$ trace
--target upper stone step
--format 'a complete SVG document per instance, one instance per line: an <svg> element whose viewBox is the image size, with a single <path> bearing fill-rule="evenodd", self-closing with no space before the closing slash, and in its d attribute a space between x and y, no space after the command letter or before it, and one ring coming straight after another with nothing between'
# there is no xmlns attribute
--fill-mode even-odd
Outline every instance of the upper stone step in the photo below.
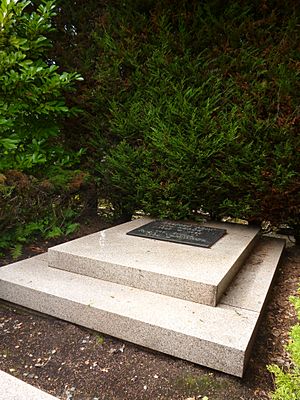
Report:
<svg viewBox="0 0 300 400"><path fill-rule="evenodd" d="M222 295L250 253L256 241L259 229L242 225L225 223L206 223L205 226L226 229L227 233L210 248L205 248L127 235L128 232L150 222L150 219L139 219L123 224L48 249L48 258L49 266L67 271L166 295L213 306L217 304Z"/></svg>

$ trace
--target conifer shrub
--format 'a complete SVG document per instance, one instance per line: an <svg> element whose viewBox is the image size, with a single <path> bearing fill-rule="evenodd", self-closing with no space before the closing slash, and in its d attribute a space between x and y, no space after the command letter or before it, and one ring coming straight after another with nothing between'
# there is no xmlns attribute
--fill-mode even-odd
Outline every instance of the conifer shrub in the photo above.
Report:
<svg viewBox="0 0 300 400"><path fill-rule="evenodd" d="M88 77L87 90L82 92L87 112L85 126L90 132L90 164L98 176L102 195L111 201L117 214L129 215L139 208L156 217L177 219L196 218L199 213L205 212L217 219L227 216L242 218L254 223L267 220L276 225L283 222L299 228L300 159L299 110L299 6L293 2L227 1L161 1L151 0L142 3L133 0L126 2L116 1L107 3L96 17L90 16L89 33L84 32L89 44L88 51L92 54L94 73ZM80 50L84 61L84 48L76 43L81 34L79 30L72 40ZM89 1L84 7L92 7L93 1ZM72 22L76 26L74 13Z"/></svg>

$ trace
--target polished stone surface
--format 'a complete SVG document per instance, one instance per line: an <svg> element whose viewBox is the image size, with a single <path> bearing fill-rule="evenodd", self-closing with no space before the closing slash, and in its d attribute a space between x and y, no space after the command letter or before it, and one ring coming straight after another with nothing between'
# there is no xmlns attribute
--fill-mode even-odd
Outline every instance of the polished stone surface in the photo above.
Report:
<svg viewBox="0 0 300 400"><path fill-rule="evenodd" d="M227 234L223 237L209 249L131 236L125 234L131 230L139 227L152 220L146 219L139 219L50 248L48 254L50 266L72 272L137 288L204 304L215 306L233 278L251 251L256 241L259 229L235 224L217 223L208 223L204 225L227 230Z"/></svg>
<svg viewBox="0 0 300 400"><path fill-rule="evenodd" d="M253 338L261 312L261 308L264 303L284 245L284 241L272 239L260 242L251 259L246 263L217 307L213 307L105 281L48 267L44 256L38 256L0 268L0 292L3 299L131 342L237 376L242 376L251 348ZM263 284L259 284L253 275L258 275ZM251 292L256 301L251 300Z"/></svg>

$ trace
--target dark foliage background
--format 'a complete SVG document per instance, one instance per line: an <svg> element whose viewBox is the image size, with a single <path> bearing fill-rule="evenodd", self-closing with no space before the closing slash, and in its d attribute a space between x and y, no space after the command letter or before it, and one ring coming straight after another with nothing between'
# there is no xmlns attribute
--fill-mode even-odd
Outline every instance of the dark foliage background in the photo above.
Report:
<svg viewBox="0 0 300 400"><path fill-rule="evenodd" d="M300 5L293 1L143 1L77 2L69 0L61 3L61 11L56 21L58 29L53 55L62 67L79 71L85 78L76 97L69 100L84 109L86 114L66 127L74 143L88 143L88 167L98 177L100 196L112 202L116 213L129 216L137 208L156 216L179 219L194 218L201 212L209 212L212 217L234 216L258 223L267 219L274 224L287 223L297 226L299 222L299 148L299 65L300 60L299 37Z"/></svg>
<svg viewBox="0 0 300 400"><path fill-rule="evenodd" d="M43 68L43 77L36 68L35 89L43 94L50 84L48 66L55 65L54 80L84 76L84 80L76 82L76 91L59 89L55 115L48 112L46 125L40 118L36 119L29 102L34 100L38 111L43 104L37 98L28 97L24 86L22 101L31 112L31 120L38 122L44 136L42 141L37 141L37 134L26 121L22 133L27 141L1 140L11 147L2 159L6 166L0 173L1 226L4 233L0 247L9 247L14 243L24 242L35 234L56 235L67 232L69 226L75 227L76 216L87 208L95 213L99 204L112 206L113 217L122 220L130 218L135 211L140 210L160 218L183 219L198 219L204 213L215 219L226 217L241 218L257 224L268 221L274 226L288 224L299 239L300 221L299 213L300 195L299 161L300 140L299 129L300 5L293 1L184 1L132 0L124 1L58 1L57 15L50 18L56 30L46 28L53 47L43 38L45 45L37 60ZM81 182L77 190L68 190L73 179ZM39 217L39 209L42 214L38 226L30 224ZM68 118L60 119L57 110L65 112ZM28 11L36 9L38 1L32 3ZM55 135L47 127L55 123ZM11 86L11 94L17 93L19 89ZM68 110L83 110L75 115ZM40 28L36 28L38 38L42 33ZM23 51L28 53L21 37ZM21 186L25 179L28 187ZM11 175L21 178L11 180ZM7 128L3 134L10 134Z"/></svg>

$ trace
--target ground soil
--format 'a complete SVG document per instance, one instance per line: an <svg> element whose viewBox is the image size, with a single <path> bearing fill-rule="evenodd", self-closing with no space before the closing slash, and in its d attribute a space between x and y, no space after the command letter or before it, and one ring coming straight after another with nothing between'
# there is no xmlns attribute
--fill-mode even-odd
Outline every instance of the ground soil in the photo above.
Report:
<svg viewBox="0 0 300 400"><path fill-rule="evenodd" d="M273 388L272 376L267 372L266 365L274 362L288 369L290 361L284 349L290 328L296 321L295 312L288 299L290 295L295 295L300 278L300 247L290 246L284 253L270 296L269 301L262 319L249 363L243 380L220 373L159 353L59 320L24 309L4 302L0 303L0 368L5 371L63 400L191 400L202 399L205 395L211 400L247 400L256 399L265 400L269 398L268 394ZM23 253L23 257L31 256L42 252L59 241L44 242L40 241L26 247ZM76 236L87 234L109 226L99 219L95 219L82 225ZM2 265L11 262L11 258L7 257L2 260Z"/></svg>

